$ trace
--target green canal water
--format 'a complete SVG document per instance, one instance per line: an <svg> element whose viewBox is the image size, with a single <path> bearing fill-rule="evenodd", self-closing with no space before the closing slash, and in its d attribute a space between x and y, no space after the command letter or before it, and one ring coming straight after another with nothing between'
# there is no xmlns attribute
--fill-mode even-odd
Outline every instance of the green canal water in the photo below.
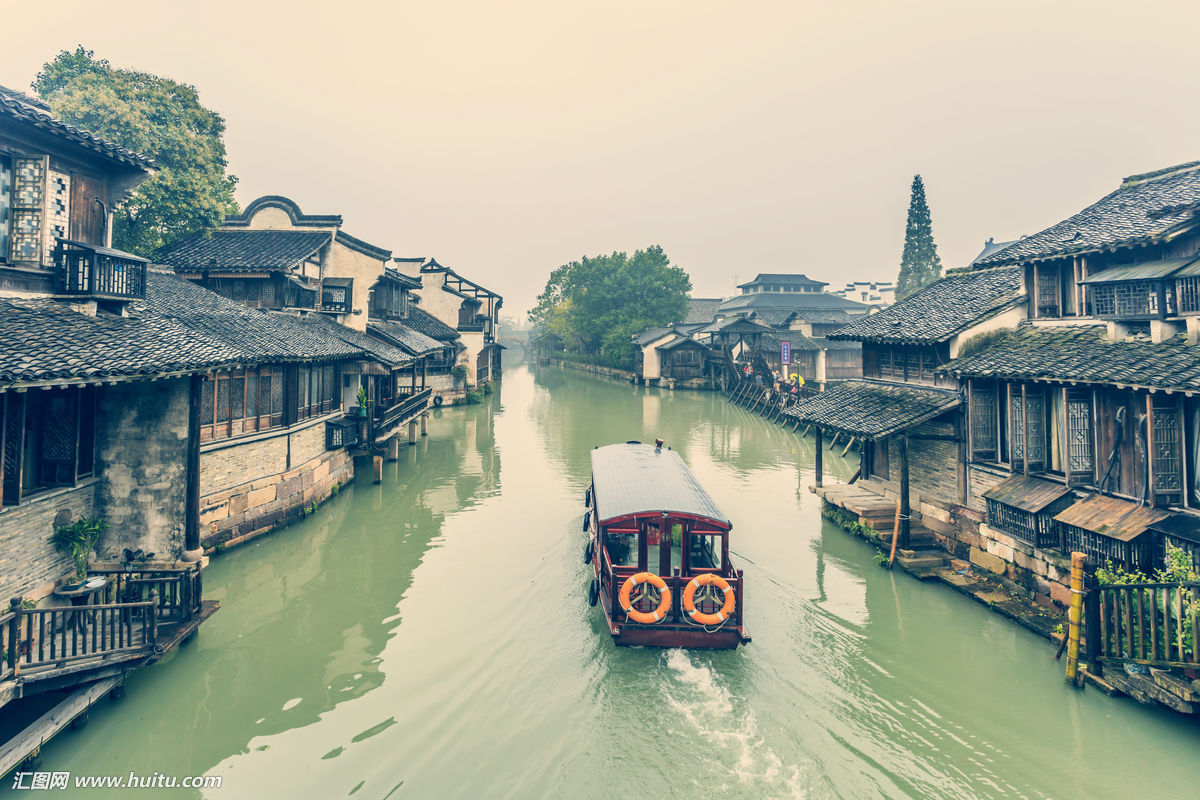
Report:
<svg viewBox="0 0 1200 800"><path fill-rule="evenodd" d="M86 728L60 736L43 749L43 769L82 775L220 775L224 786L205 795L212 798L870 797L1180 797L1200 786L1200 726L1162 712L1066 688L1051 646L951 591L877 568L872 549L821 520L811 484L812 444L707 394L642 389L553 369L518 365L484 406L436 411L427 436L386 468L382 486L371 485L370 470L298 525L218 557L205 574L206 594L223 605L192 644L130 679L124 700L99 704ZM657 436L678 450L734 522L733 547L747 576L746 612L753 643L733 653L616 648L585 599L589 573L583 562L582 503L593 445ZM94 798L155 795L93 790L60 793ZM845 476L855 465L828 455L825 464Z"/></svg>

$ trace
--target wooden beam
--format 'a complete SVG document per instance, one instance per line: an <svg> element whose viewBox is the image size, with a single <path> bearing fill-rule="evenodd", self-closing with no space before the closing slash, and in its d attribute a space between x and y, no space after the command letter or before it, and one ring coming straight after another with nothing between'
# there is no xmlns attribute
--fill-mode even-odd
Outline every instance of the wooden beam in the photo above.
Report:
<svg viewBox="0 0 1200 800"><path fill-rule="evenodd" d="M894 531L893 536L899 534L901 547L905 549L909 547L910 520L911 508L909 494L910 487L909 476L908 437L905 433L900 435L899 446L901 474L900 479L900 528L898 532Z"/></svg>
<svg viewBox="0 0 1200 800"><path fill-rule="evenodd" d="M815 479L815 487L823 487L823 462L822 431L818 426L815 430L815 457L814 461Z"/></svg>
<svg viewBox="0 0 1200 800"><path fill-rule="evenodd" d="M200 499L200 456L201 400L204 381L203 376L196 374L191 376L189 383L188 410L188 437L186 451L185 474L185 535L184 550L192 552L200 551L199 513Z"/></svg>

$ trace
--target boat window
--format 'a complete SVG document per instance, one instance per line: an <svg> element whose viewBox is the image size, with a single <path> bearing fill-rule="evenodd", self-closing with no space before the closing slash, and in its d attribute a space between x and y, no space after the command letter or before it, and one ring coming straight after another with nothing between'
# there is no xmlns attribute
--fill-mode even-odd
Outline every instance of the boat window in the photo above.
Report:
<svg viewBox="0 0 1200 800"><path fill-rule="evenodd" d="M689 555L689 568L694 569L719 569L723 566L721 562L722 550L722 536L718 534L707 535L694 532L690 538L691 548Z"/></svg>
<svg viewBox="0 0 1200 800"><path fill-rule="evenodd" d="M605 544L612 566L636 566L638 554L636 530L610 530L605 532Z"/></svg>

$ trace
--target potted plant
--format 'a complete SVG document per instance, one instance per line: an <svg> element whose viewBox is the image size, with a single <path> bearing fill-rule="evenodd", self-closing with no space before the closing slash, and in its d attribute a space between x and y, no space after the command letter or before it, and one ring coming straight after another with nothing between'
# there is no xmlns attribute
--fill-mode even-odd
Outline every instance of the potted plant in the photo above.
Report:
<svg viewBox="0 0 1200 800"><path fill-rule="evenodd" d="M100 519L81 516L76 522L70 525L56 527L51 541L57 550L72 558L75 568L75 585L81 586L87 579L89 557L93 552L97 552L105 531L108 527L108 523Z"/></svg>
<svg viewBox="0 0 1200 800"><path fill-rule="evenodd" d="M367 417L367 412L368 398L366 390L364 386L360 385L357 393L358 413L360 417Z"/></svg>

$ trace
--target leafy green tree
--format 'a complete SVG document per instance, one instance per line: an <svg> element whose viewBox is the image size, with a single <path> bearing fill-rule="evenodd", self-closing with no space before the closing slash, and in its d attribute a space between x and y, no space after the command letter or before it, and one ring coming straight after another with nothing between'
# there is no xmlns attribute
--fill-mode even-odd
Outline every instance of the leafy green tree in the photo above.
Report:
<svg viewBox="0 0 1200 800"><path fill-rule="evenodd" d="M897 300L910 295L940 278L942 266L933 237L930 211L927 205L923 180L919 174L914 176L906 225L905 241L897 285Z"/></svg>
<svg viewBox="0 0 1200 800"><path fill-rule="evenodd" d="M73 51L63 51L44 65L32 86L58 118L154 160L158 172L140 187L114 212L113 246L145 256L174 240L219 225L226 216L239 210L233 196L237 178L227 174L223 117L201 105L196 88L147 73L115 68L106 60L94 58L94 52L79 46Z"/></svg>
<svg viewBox="0 0 1200 800"><path fill-rule="evenodd" d="M633 253L615 252L609 255L584 258L559 267L552 272L530 315L531 320L543 334L549 334L568 345L594 357L621 364L632 363L631 335L646 326L670 324L682 320L686 313L691 281L684 269L672 265L660 245Z"/></svg>

